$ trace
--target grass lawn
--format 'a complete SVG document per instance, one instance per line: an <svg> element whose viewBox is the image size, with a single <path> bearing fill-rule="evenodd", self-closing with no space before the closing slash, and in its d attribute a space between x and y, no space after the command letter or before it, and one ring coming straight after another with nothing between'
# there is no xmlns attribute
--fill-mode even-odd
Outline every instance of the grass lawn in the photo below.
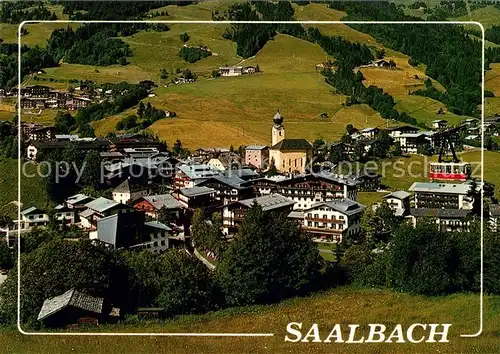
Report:
<svg viewBox="0 0 500 354"><path fill-rule="evenodd" d="M456 18L456 20L465 21L473 21L480 22L486 29L494 25L498 25L500 22L500 10L494 6L488 6L481 8L477 9L471 12L470 16L466 15ZM476 30L481 30L476 26L472 26Z"/></svg>
<svg viewBox="0 0 500 354"><path fill-rule="evenodd" d="M430 126L432 121L436 119L446 119L450 125L459 125L464 120L470 117L466 116L460 116L446 110L446 105L433 99L417 95L396 95L393 96L396 103L395 108L397 111L407 113L418 121ZM445 109L445 114L441 115L436 114L440 107L441 108Z"/></svg>
<svg viewBox="0 0 500 354"><path fill-rule="evenodd" d="M500 296L484 296L484 330L480 338L462 338L459 334L471 334L477 331L479 324L478 314L479 300L477 294L460 294L442 297L424 297L373 289L356 289L352 287L341 287L306 298L294 298L275 305L231 309L198 316L186 316L160 323L144 323L126 326L100 326L98 331L123 332L153 332L274 333L274 337L229 337L217 338L195 337L95 337L73 336L63 337L25 336L13 331L0 334L0 343L5 353L35 353L98 352L119 353L123 352L146 353L279 353L392 353L494 353L499 351L498 317L500 313ZM399 323L406 327L414 323L452 323L448 338L450 343L386 344L289 343L284 341L288 322L303 322L303 336L313 323L318 323L323 340L335 324L360 324L363 329L370 323L382 323L391 328Z"/></svg>
<svg viewBox="0 0 500 354"><path fill-rule="evenodd" d="M485 74L485 90L489 90L493 92L497 97L500 96L500 63L493 63L489 65L491 69L486 71Z"/></svg>
<svg viewBox="0 0 500 354"><path fill-rule="evenodd" d="M358 192L357 194L357 198L356 200L357 202L369 207L370 206L377 202L379 202L382 200L383 196L387 195L389 193L383 192Z"/></svg>
<svg viewBox="0 0 500 354"><path fill-rule="evenodd" d="M18 164L16 159L6 159L2 158L0 161L0 185L0 213L9 215L9 216L17 218L17 194ZM34 177L28 177L23 175L21 182L21 201L23 204L22 209L32 206L36 206L42 208L45 206L47 198L43 185L42 178L38 176ZM26 173L30 175L36 174L36 170L37 166L30 164L26 166Z"/></svg>
<svg viewBox="0 0 500 354"><path fill-rule="evenodd" d="M493 97L491 98L485 98L485 117L488 117L496 114L500 114L500 97Z"/></svg>

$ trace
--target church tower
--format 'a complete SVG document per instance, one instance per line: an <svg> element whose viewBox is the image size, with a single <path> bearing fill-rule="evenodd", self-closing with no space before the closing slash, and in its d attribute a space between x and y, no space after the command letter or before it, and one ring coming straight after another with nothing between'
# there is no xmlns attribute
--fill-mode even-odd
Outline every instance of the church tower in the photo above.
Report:
<svg viewBox="0 0 500 354"><path fill-rule="evenodd" d="M277 110L277 112L273 118L274 126L273 124L272 131L272 146L274 146L285 138L285 129L282 123L283 123L283 118L280 114L279 110Z"/></svg>

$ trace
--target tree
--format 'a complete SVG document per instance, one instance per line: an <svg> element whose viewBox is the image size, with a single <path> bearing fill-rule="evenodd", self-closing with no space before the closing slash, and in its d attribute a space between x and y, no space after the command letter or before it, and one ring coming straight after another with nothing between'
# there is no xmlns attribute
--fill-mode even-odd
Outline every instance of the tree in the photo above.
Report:
<svg viewBox="0 0 500 354"><path fill-rule="evenodd" d="M158 221L166 225L168 225L177 221L177 217L176 212L169 210L164 206L162 206L158 214Z"/></svg>
<svg viewBox="0 0 500 354"><path fill-rule="evenodd" d="M76 127L75 126L76 121L74 117L68 112L59 111L56 116L55 118L55 122L54 126L57 133L63 134L67 134Z"/></svg>
<svg viewBox="0 0 500 354"><path fill-rule="evenodd" d="M81 125L78 131L81 136L84 137L95 137L95 133L93 128L89 125L91 124L86 123L86 124Z"/></svg>
<svg viewBox="0 0 500 354"><path fill-rule="evenodd" d="M392 154L393 156L398 157L402 156L402 150L400 142L399 141L394 144L394 149L392 150Z"/></svg>
<svg viewBox="0 0 500 354"><path fill-rule="evenodd" d="M145 106L143 102L141 100L138 106L137 113L137 114L138 117L142 117L145 110Z"/></svg>
<svg viewBox="0 0 500 354"><path fill-rule="evenodd" d="M346 133L350 135L352 135L355 131L355 129L353 125L351 124L347 124L346 127Z"/></svg>
<svg viewBox="0 0 500 354"><path fill-rule="evenodd" d="M341 144L338 144L331 147L330 152L328 157L328 161L334 164L337 164L344 160L343 148Z"/></svg>
<svg viewBox="0 0 500 354"><path fill-rule="evenodd" d="M216 269L216 275L222 290L229 305L239 305L259 303L271 303L292 296L306 293L312 290L320 274L322 262L316 247L308 235L303 232L298 223L279 213L265 213L260 206L254 203L248 210L239 231L224 254L221 261Z"/></svg>
<svg viewBox="0 0 500 354"><path fill-rule="evenodd" d="M432 87L432 82L430 78L427 78L424 82L425 88L428 88Z"/></svg>
<svg viewBox="0 0 500 354"><path fill-rule="evenodd" d="M29 253L21 254L21 269L30 271L20 271L21 283L21 322L34 326L39 326L37 315L45 299L60 295L72 288L97 296L103 296L119 307L124 300L123 291L113 292L112 279L118 277L116 264L110 252L103 247L95 246L88 240L83 240L76 242L68 242L58 238L42 245ZM17 298L15 289L17 288L17 271L12 270L9 274L7 279L0 288L0 295L2 299L0 306L0 313L10 319L14 319L17 308Z"/></svg>
<svg viewBox="0 0 500 354"><path fill-rule="evenodd" d="M352 143L352 139L350 135L346 133L344 134L343 134L340 140L343 144L350 144Z"/></svg>
<svg viewBox="0 0 500 354"><path fill-rule="evenodd" d="M181 34L180 37L181 41L184 43L186 43L190 38L187 32L185 32Z"/></svg>
<svg viewBox="0 0 500 354"><path fill-rule="evenodd" d="M396 217L393 211L384 199L375 211L374 211L369 208L364 212L361 223L367 239L375 243L388 241L392 232L393 232L398 228L402 221L400 217Z"/></svg>
<svg viewBox="0 0 500 354"><path fill-rule="evenodd" d="M181 141L178 139L177 139L174 144L172 150L172 152L176 155L180 155L180 154L182 151L183 150Z"/></svg>
<svg viewBox="0 0 500 354"><path fill-rule="evenodd" d="M428 156L431 156L433 153L434 152L432 147L429 142L424 142L426 143L420 144L418 145L417 149L417 153Z"/></svg>
<svg viewBox="0 0 500 354"><path fill-rule="evenodd" d="M159 260L161 272L160 285L160 290L156 302L158 306L162 307L167 314L174 315L205 312L212 306L213 300L213 296L218 294L214 291L213 285L209 271L199 260L186 254L184 250L172 249L161 255Z"/></svg>
<svg viewBox="0 0 500 354"><path fill-rule="evenodd" d="M7 269L7 270L12 268L14 264L13 256L11 251L8 247L7 242L4 240L0 240L0 269Z"/></svg>
<svg viewBox="0 0 500 354"><path fill-rule="evenodd" d="M90 186L96 188L97 188L101 182L101 160L99 152L94 150L89 150L86 154L84 161L83 170L81 179L81 183L86 186Z"/></svg>

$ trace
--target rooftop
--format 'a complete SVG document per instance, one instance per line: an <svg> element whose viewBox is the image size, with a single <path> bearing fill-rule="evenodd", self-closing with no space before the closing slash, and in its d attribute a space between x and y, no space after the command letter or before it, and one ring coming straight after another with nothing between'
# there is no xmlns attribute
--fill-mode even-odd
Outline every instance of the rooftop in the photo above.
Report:
<svg viewBox="0 0 500 354"><path fill-rule="evenodd" d="M168 209L178 209L182 207L182 206L179 201L177 201L174 197L169 194L162 194L160 195L156 195L144 196L143 199L150 203L155 209L159 210L163 207L167 208Z"/></svg>
<svg viewBox="0 0 500 354"><path fill-rule="evenodd" d="M179 189L180 193L188 197L193 197L210 194L215 192L216 191L212 188L204 187L195 187L197 186L190 188L183 188Z"/></svg>
<svg viewBox="0 0 500 354"><path fill-rule="evenodd" d="M63 309L68 306L72 306L99 314L102 314L104 299L100 297L93 296L71 289L61 295L51 298L45 300L40 311L37 319L42 320Z"/></svg>
<svg viewBox="0 0 500 354"><path fill-rule="evenodd" d="M99 212L103 212L116 206L120 204L115 201L102 197L100 197L84 205L88 208Z"/></svg>
<svg viewBox="0 0 500 354"><path fill-rule="evenodd" d="M307 140L303 139L283 139L272 147L271 149L274 150L287 151L308 150L312 150L312 146L311 145Z"/></svg>
<svg viewBox="0 0 500 354"><path fill-rule="evenodd" d="M262 150L268 148L268 146L264 145L250 145L245 148L247 150Z"/></svg>
<svg viewBox="0 0 500 354"><path fill-rule="evenodd" d="M460 194L464 195L468 193L470 189L470 184L456 184L444 183L422 182L414 182L409 189L410 191L415 192L439 193L448 194Z"/></svg>
<svg viewBox="0 0 500 354"><path fill-rule="evenodd" d="M44 212L36 207L33 206L21 211L22 216L23 215L36 214L40 214L44 213Z"/></svg>
<svg viewBox="0 0 500 354"><path fill-rule="evenodd" d="M361 212L365 207L365 206L350 199L339 199L330 201L322 202L312 205L311 208L305 210L311 210L321 206L325 206L347 215L352 215Z"/></svg>
<svg viewBox="0 0 500 354"><path fill-rule="evenodd" d="M260 207L261 206L264 211L267 211L275 209L294 205L296 203L279 194L274 193L272 194L260 197L243 200L238 201L237 203L241 204L250 208L255 201Z"/></svg>
<svg viewBox="0 0 500 354"><path fill-rule="evenodd" d="M166 231L172 231L172 229L168 226L158 221L148 221L150 222L145 222L144 225L150 227Z"/></svg>
<svg viewBox="0 0 500 354"><path fill-rule="evenodd" d="M405 191L395 191L383 197L385 198L389 198L404 199L410 197L411 194Z"/></svg>
<svg viewBox="0 0 500 354"><path fill-rule="evenodd" d="M410 208L410 215L417 217L428 217L451 218L464 218L473 212L471 210L463 209L450 209L428 208Z"/></svg>

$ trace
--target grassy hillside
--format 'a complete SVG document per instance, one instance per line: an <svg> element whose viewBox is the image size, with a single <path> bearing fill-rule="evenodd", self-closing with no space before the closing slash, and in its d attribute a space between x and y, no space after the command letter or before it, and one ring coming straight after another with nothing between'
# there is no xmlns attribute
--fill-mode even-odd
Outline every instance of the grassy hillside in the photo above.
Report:
<svg viewBox="0 0 500 354"><path fill-rule="evenodd" d="M9 216L17 218L17 203L18 167L18 161L14 159L0 159L0 171L3 171L0 175L0 213L9 215ZM24 208L35 205L38 207L44 207L46 203L47 199L43 186L42 178L36 175L36 165L28 164L25 169L27 174L31 175L35 174L35 177L28 177L23 175L21 181L21 202L25 204L21 208Z"/></svg>
<svg viewBox="0 0 500 354"><path fill-rule="evenodd" d="M176 111L180 117L173 119L166 119L157 122L150 128L170 142L178 138L191 147L215 144L220 145L252 143L269 143L272 117L278 107L284 115L288 138L301 137L311 140L320 137L327 139L338 138L343 132L346 124L351 123L363 127L383 124L385 121L375 112L365 105L340 108L345 99L342 95L333 95L321 75L315 71L314 65L324 60L326 55L319 46L287 35L277 35L274 41L270 41L254 58L246 61L245 66L258 64L263 72L255 75L207 80L191 84L157 89L157 97L149 99L154 106ZM329 114L329 119L322 119L318 116L324 112ZM222 129L219 135L211 135ZM212 128L212 122L216 123Z"/></svg>
<svg viewBox="0 0 500 354"><path fill-rule="evenodd" d="M479 299L476 294L462 294L431 298L384 291L344 287L325 292L309 298L293 299L271 306L255 306L239 309L232 309L199 316L187 316L161 323L138 324L124 327L100 326L98 331L152 332L243 333L273 333L274 337L226 337L218 338L196 337L93 337L71 336L66 337L24 336L16 332L6 332L0 335L0 344L6 353L61 353L70 351L77 352L100 352L119 353L123 352L146 353L287 353L392 353L427 353L431 352L446 353L493 353L499 351L498 332L498 317L500 313L500 299L496 296L486 296L484 300L485 313L483 334L478 338L461 338L460 334L474 334L478 328ZM335 324L359 324L363 327L370 323L382 323L391 328L398 323L405 327L415 323L451 323L449 343L389 344L284 343L288 322L303 322L303 336L313 323L318 323L323 340Z"/></svg>
<svg viewBox="0 0 500 354"><path fill-rule="evenodd" d="M500 22L500 9L494 6L488 6L481 8L477 9L471 12L470 15L466 15L456 18L456 20L465 21L476 21L481 23L485 28L485 29L490 27L494 25L498 25ZM478 30L477 26L473 27Z"/></svg>

